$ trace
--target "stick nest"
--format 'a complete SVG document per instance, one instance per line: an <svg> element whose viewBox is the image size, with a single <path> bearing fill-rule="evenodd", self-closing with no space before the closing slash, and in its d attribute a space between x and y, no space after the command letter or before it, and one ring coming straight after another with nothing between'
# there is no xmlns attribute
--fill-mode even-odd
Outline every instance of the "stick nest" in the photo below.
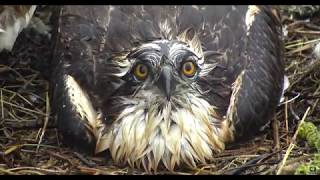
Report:
<svg viewBox="0 0 320 180"><path fill-rule="evenodd" d="M67 147L60 145L55 124L50 116L49 93L48 94L49 85L48 80L51 54L50 39L48 35L40 34L32 29L26 29L20 35L12 52L1 52L0 57L0 140L0 174L145 174L145 172L127 167L118 167L112 164L112 161L102 157L93 157L73 151ZM227 147L223 153L217 154L213 162L208 165L201 165L196 169L181 169L174 172L158 171L159 174L283 174L293 174L298 166L303 162L308 162L316 151L305 142L296 137L298 124L301 120L312 122L317 125L319 124L320 108L319 104L320 92L320 59L314 54L314 48L320 41L320 18L314 17L307 19L295 19L284 12L283 17L284 31L286 73L290 81L290 85L286 94L286 103L279 106L276 116L264 135L257 137L251 141Z"/></svg>

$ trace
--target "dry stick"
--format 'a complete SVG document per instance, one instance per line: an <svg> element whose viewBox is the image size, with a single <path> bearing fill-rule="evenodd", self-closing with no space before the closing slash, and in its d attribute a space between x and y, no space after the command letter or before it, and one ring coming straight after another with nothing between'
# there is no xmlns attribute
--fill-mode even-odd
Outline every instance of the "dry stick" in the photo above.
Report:
<svg viewBox="0 0 320 180"><path fill-rule="evenodd" d="M242 172L251 167L259 166L261 165L272 164L276 164L276 162L271 162L273 163L267 162L261 162L268 159L272 157L273 155L278 154L282 151L280 149L276 151L268 154L261 155L256 158L250 160L243 165L240 166L227 171L228 172L224 174L231 175L236 175Z"/></svg>
<svg viewBox="0 0 320 180"><path fill-rule="evenodd" d="M53 151L49 150L46 149L45 152L46 152L52 156L53 156L60 159L65 161L69 164L71 165L69 166L75 166L75 165L69 158L65 157L64 156L57 153Z"/></svg>
<svg viewBox="0 0 320 180"><path fill-rule="evenodd" d="M285 123L286 137L286 145L289 145L289 132L288 128L289 130L288 125L288 104L287 100L288 102L288 97L284 98L286 99L285 102L286 100L285 107Z"/></svg>
<svg viewBox="0 0 320 180"><path fill-rule="evenodd" d="M39 137L40 140L40 135L42 131L42 128L38 128L40 129L37 131L36 137L35 135L35 139L36 141Z"/></svg>
<svg viewBox="0 0 320 180"><path fill-rule="evenodd" d="M5 151L3 152L6 156L7 155L13 152L17 149L19 148L23 148L24 146L28 146L32 147L34 146L38 146L38 144L23 143L25 144L20 144L14 145L7 147ZM54 148L56 149L59 148L51 145L40 145L40 146L50 148Z"/></svg>
<svg viewBox="0 0 320 180"><path fill-rule="evenodd" d="M0 65L0 68L4 67L5 68L9 69L9 71L13 71L16 75L18 75L19 78L16 78L19 79L20 78L24 83L27 81L24 77L23 75L22 75L16 70L15 69L5 65Z"/></svg>
<svg viewBox="0 0 320 180"><path fill-rule="evenodd" d="M21 170L16 173L19 175L47 175L43 173L38 171L30 170Z"/></svg>
<svg viewBox="0 0 320 180"><path fill-rule="evenodd" d="M2 89L0 89L0 93L1 95L0 99L1 103L1 118L4 119L4 111L3 98L3 94Z"/></svg>
<svg viewBox="0 0 320 180"><path fill-rule="evenodd" d="M196 168L192 170L197 171L193 174L196 175L200 175L198 174L205 172L209 172L207 171L211 172L213 170L205 170L209 168L212 169L216 169L216 166L213 164L209 164L200 168Z"/></svg>
<svg viewBox="0 0 320 180"><path fill-rule="evenodd" d="M280 148L279 131L279 125L278 121L276 117L274 117L272 122L273 130L273 137L275 146L275 150L278 151ZM280 159L280 156L279 157Z"/></svg>
<svg viewBox="0 0 320 180"><path fill-rule="evenodd" d="M299 131L299 129L301 125L305 120L307 115L310 110L310 106L309 106L304 115L298 126L294 135L292 138L291 142L282 161L282 162L276 174L277 175L281 174L283 167L284 167L288 157L295 145L296 144L294 144Z"/></svg>
<svg viewBox="0 0 320 180"><path fill-rule="evenodd" d="M7 174L8 175L17 175L17 173L15 173L3 168L0 168L0 174L3 173Z"/></svg>
<svg viewBox="0 0 320 180"><path fill-rule="evenodd" d="M50 115L50 108L49 99L48 92L46 92L46 115L44 121L44 125L42 129L42 133L41 133L40 137L36 151L37 153L39 150L39 148L45 133L45 131L47 127L48 122Z"/></svg>
<svg viewBox="0 0 320 180"><path fill-rule="evenodd" d="M303 42L304 41L296 43L288 45L284 48L288 48L286 49L296 47L298 46L301 46L312 43L318 43L316 42L320 41L320 38L316 39L314 39L309 41Z"/></svg>
<svg viewBox="0 0 320 180"><path fill-rule="evenodd" d="M315 102L315 104L314 102L311 109L311 113L313 113L316 107L318 107L319 100L318 98ZM314 92L312 96L316 96L319 92L320 90L320 84Z"/></svg>
<svg viewBox="0 0 320 180"><path fill-rule="evenodd" d="M20 98L24 98L25 99L21 94L11 90L3 88L0 88L2 91L9 93L18 95ZM42 101L45 101L45 99L44 99L38 95L31 92L29 92L30 94L31 95L36 97ZM32 102L28 102L29 104Z"/></svg>
<svg viewBox="0 0 320 180"><path fill-rule="evenodd" d="M98 169L85 167L83 166L78 166L77 168L79 169L81 173L83 173L93 175L98 175L102 172Z"/></svg>
<svg viewBox="0 0 320 180"><path fill-rule="evenodd" d="M309 49L313 47L313 44L306 44L306 45L299 47L295 49L289 51L284 54L288 55L291 55L295 53L303 51Z"/></svg>
<svg viewBox="0 0 320 180"><path fill-rule="evenodd" d="M37 111L42 111L39 109L33 104L20 94L18 93L17 92L17 96L21 98L22 100L26 102L30 105L34 107Z"/></svg>
<svg viewBox="0 0 320 180"><path fill-rule="evenodd" d="M299 121L300 119L298 115L297 115L293 109L292 103L291 105L290 103L289 108L291 113L293 117L296 121Z"/></svg>
<svg viewBox="0 0 320 180"><path fill-rule="evenodd" d="M320 31L320 27L312 23L313 24L309 23L311 24L307 23L309 24L304 24L304 26L310 29L311 29L315 30Z"/></svg>
<svg viewBox="0 0 320 180"><path fill-rule="evenodd" d="M282 171L281 174L285 174L288 172L285 172L289 170L287 169L288 167L289 166L295 163L300 162L313 156L311 155L306 155L308 156L304 156L289 160L286 162L286 166L284 166ZM260 175L264 175L271 174L271 172L273 172L276 168L277 166L276 165L271 167L266 171L261 173Z"/></svg>
<svg viewBox="0 0 320 180"><path fill-rule="evenodd" d="M288 160L286 164L283 168L281 174L281 175L292 174L301 163L304 160L309 159L313 156L311 155L306 155L308 156L303 156L296 158L292 160Z"/></svg>
<svg viewBox="0 0 320 180"><path fill-rule="evenodd" d="M63 174L67 172L66 170L57 170L47 169L36 167L27 166L25 167L19 167L8 169L10 172L18 171L27 170L40 171L46 173L51 173L56 174L58 173Z"/></svg>
<svg viewBox="0 0 320 180"><path fill-rule="evenodd" d="M308 65L300 71L303 72L300 76L299 74L299 78L296 79L298 80L293 81L288 89L288 91L291 91L296 85L297 84L301 81L313 71L319 70L318 69L320 65L320 61L317 61L313 62L314 63Z"/></svg>
<svg viewBox="0 0 320 180"><path fill-rule="evenodd" d="M293 32L304 34L309 34L316 35L320 35L320 31L305 31L301 30L297 30Z"/></svg>
<svg viewBox="0 0 320 180"><path fill-rule="evenodd" d="M3 103L6 104L7 104L13 107L24 110L30 112L37 113L35 114L45 115L43 116L47 115L42 112L35 111L30 109L25 108L12 103L5 101L2 100Z"/></svg>
<svg viewBox="0 0 320 180"><path fill-rule="evenodd" d="M97 166L95 165L97 164L93 162L88 159L87 159L83 156L80 154L76 152L73 153L77 156L75 157L79 158L86 166L91 167Z"/></svg>
<svg viewBox="0 0 320 180"><path fill-rule="evenodd" d="M38 75L39 74L35 74L34 76L33 74L29 80L26 80L26 81L22 87L23 88L25 88L29 85L35 80Z"/></svg>

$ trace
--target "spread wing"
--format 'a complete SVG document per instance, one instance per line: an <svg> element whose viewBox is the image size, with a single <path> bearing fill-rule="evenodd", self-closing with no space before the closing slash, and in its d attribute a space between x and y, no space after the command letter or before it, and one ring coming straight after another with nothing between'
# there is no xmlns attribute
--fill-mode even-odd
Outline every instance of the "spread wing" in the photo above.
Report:
<svg viewBox="0 0 320 180"><path fill-rule="evenodd" d="M213 65L210 71L199 79L200 88L205 92L204 96L217 107L221 115L227 117L233 124L240 136L248 132L254 132L257 128L269 120L280 98L283 78L282 46L280 36L281 28L277 17L271 7L245 6L64 6L61 10L59 22L59 30L55 55L54 67L58 67L55 82L63 81L66 74L74 77L75 81L80 84L92 100L94 108L99 107L100 100L111 95L117 88L116 83L108 74L118 71L107 64L113 57L122 52L129 52L140 44L159 39L175 39L188 29L193 29L201 43L207 66ZM63 97L63 93L59 92L61 96L56 95L57 101Z"/></svg>

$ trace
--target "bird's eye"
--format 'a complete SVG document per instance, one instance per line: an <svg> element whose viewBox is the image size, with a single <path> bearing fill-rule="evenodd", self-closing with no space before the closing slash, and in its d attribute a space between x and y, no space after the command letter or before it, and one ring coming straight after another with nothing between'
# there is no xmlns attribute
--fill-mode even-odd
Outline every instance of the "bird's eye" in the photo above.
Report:
<svg viewBox="0 0 320 180"><path fill-rule="evenodd" d="M188 61L184 63L183 62L182 68L181 70L184 75L188 77L193 77L196 73L196 66L192 61Z"/></svg>
<svg viewBox="0 0 320 180"><path fill-rule="evenodd" d="M148 70L149 70L147 66L143 64L140 64L140 63L136 65L135 66L133 70L133 72L135 76L138 80L145 80L147 78L148 74Z"/></svg>

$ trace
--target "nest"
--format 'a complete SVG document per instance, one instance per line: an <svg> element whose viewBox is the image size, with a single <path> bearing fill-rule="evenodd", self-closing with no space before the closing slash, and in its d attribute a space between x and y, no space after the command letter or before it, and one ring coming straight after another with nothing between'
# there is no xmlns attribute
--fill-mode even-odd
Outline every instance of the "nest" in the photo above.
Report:
<svg viewBox="0 0 320 180"><path fill-rule="evenodd" d="M118 167L101 155L93 157L73 151L59 142L55 123L50 116L50 110L49 85L48 80L51 54L50 39L48 35L40 34L32 29L25 29L19 37L12 53L4 52L0 54L1 63L0 69L0 174L108 174L144 174L144 171L127 167ZM286 73L291 83L287 91L285 102L279 106L274 119L270 124L265 134L250 141L227 147L223 153L216 154L214 160L208 164L199 166L195 169L181 169L174 172L159 171L158 174L293 174L296 168L303 162L308 162L316 151L297 138L297 127L301 121L310 121L316 124L319 123L320 109L319 103L320 91L320 61L313 52L315 45L320 42L320 18L314 17L308 20L304 19L293 19L284 14L283 18L284 30L286 35L284 39L286 51L285 53Z"/></svg>

